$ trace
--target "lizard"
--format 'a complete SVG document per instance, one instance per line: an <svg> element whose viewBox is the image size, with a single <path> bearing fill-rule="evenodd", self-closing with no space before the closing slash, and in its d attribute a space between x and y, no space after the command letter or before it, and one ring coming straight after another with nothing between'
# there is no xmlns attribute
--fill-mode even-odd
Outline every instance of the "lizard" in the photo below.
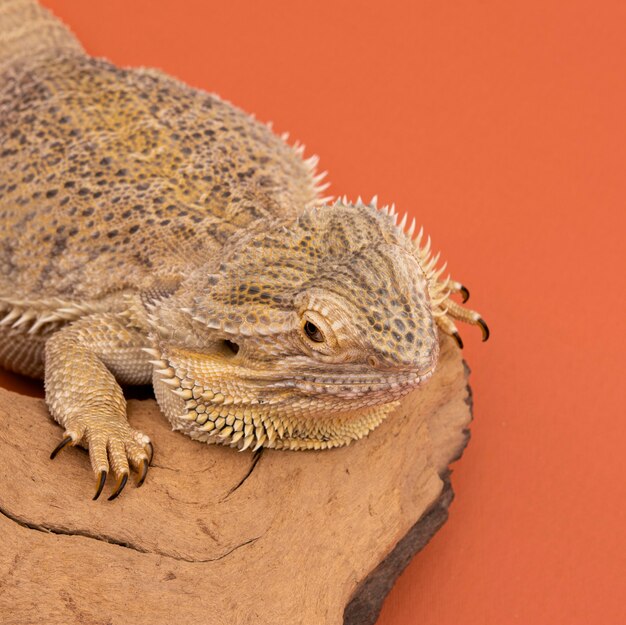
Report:
<svg viewBox="0 0 626 625"><path fill-rule="evenodd" d="M98 499L111 472L116 480L110 500L121 494L133 470L143 484L154 451L149 437L129 426L122 385L152 384L160 410L175 429L199 441L253 450L263 447L289 450L330 449L362 438L382 422L402 397L428 380L436 368L441 334L452 335L462 347L455 320L479 326L486 341L490 333L481 315L463 306L470 294L462 284L443 276L428 238L392 206L323 197L325 174L317 174L317 157L304 158L304 149L228 102L153 69L123 68L87 54L68 27L33 0L4 0L0 12L0 366L45 381L45 402L65 433L50 458L66 447L80 445L88 449Z"/></svg>

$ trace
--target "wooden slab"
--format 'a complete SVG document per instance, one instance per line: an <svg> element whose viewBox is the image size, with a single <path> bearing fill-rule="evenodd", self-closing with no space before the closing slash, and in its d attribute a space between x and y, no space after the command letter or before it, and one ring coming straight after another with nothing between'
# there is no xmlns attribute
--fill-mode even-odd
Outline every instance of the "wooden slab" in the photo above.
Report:
<svg viewBox="0 0 626 625"><path fill-rule="evenodd" d="M118 500L92 502L94 480L85 451L70 448L52 462L48 455L60 439L61 430L49 417L43 400L0 390L0 621L17 625L40 623L135 625L183 624L224 625L252 624L365 625L376 621L382 601L399 573L445 520L452 494L447 480L447 465L459 456L467 442L472 400L467 381L467 370L454 343L444 341L439 369L426 386L406 397L399 409L367 438L340 450L296 452L265 450L259 455L201 444L171 430L153 400L129 400L130 424L148 434L155 444L155 458L143 488L128 487Z"/></svg>

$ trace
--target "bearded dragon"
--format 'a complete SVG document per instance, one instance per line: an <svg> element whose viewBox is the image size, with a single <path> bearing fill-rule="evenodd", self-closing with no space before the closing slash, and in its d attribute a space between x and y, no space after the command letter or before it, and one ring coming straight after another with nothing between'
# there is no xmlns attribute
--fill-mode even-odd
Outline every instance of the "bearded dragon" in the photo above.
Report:
<svg viewBox="0 0 626 625"><path fill-rule="evenodd" d="M51 457L68 445L86 446L97 481L95 499L100 495L110 471L118 481L109 499L119 496L133 468L143 484L153 451L149 437L129 426L121 385L152 383L159 407L174 427L194 439L243 449L325 449L348 444L374 429L405 394L428 380L437 364L440 332L460 338L454 320L481 326L484 340L489 332L481 316L452 299L470 295L463 285L443 276L422 233L391 207L321 197L323 175L316 174L317 157L304 159L302 150L219 97L192 88L154 69L123 69L88 55L67 28L32 0L4 0L0 12L0 366L44 380L47 406L65 433Z"/></svg>

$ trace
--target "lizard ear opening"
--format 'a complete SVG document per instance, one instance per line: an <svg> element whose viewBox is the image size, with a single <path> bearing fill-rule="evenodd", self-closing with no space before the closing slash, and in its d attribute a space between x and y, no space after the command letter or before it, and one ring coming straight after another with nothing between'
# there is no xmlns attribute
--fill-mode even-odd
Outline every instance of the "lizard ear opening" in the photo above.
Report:
<svg viewBox="0 0 626 625"><path fill-rule="evenodd" d="M235 356L239 351L239 345L229 340L226 339L222 341L222 347L225 354Z"/></svg>

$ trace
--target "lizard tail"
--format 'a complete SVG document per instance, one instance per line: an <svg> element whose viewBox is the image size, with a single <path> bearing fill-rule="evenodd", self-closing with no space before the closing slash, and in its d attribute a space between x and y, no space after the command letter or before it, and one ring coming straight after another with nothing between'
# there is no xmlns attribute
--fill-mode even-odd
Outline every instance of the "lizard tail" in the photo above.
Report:
<svg viewBox="0 0 626 625"><path fill-rule="evenodd" d="M48 10L40 6L36 0L0 0L0 68L49 55L54 56L66 53L84 53L82 46L68 28Z"/></svg>

